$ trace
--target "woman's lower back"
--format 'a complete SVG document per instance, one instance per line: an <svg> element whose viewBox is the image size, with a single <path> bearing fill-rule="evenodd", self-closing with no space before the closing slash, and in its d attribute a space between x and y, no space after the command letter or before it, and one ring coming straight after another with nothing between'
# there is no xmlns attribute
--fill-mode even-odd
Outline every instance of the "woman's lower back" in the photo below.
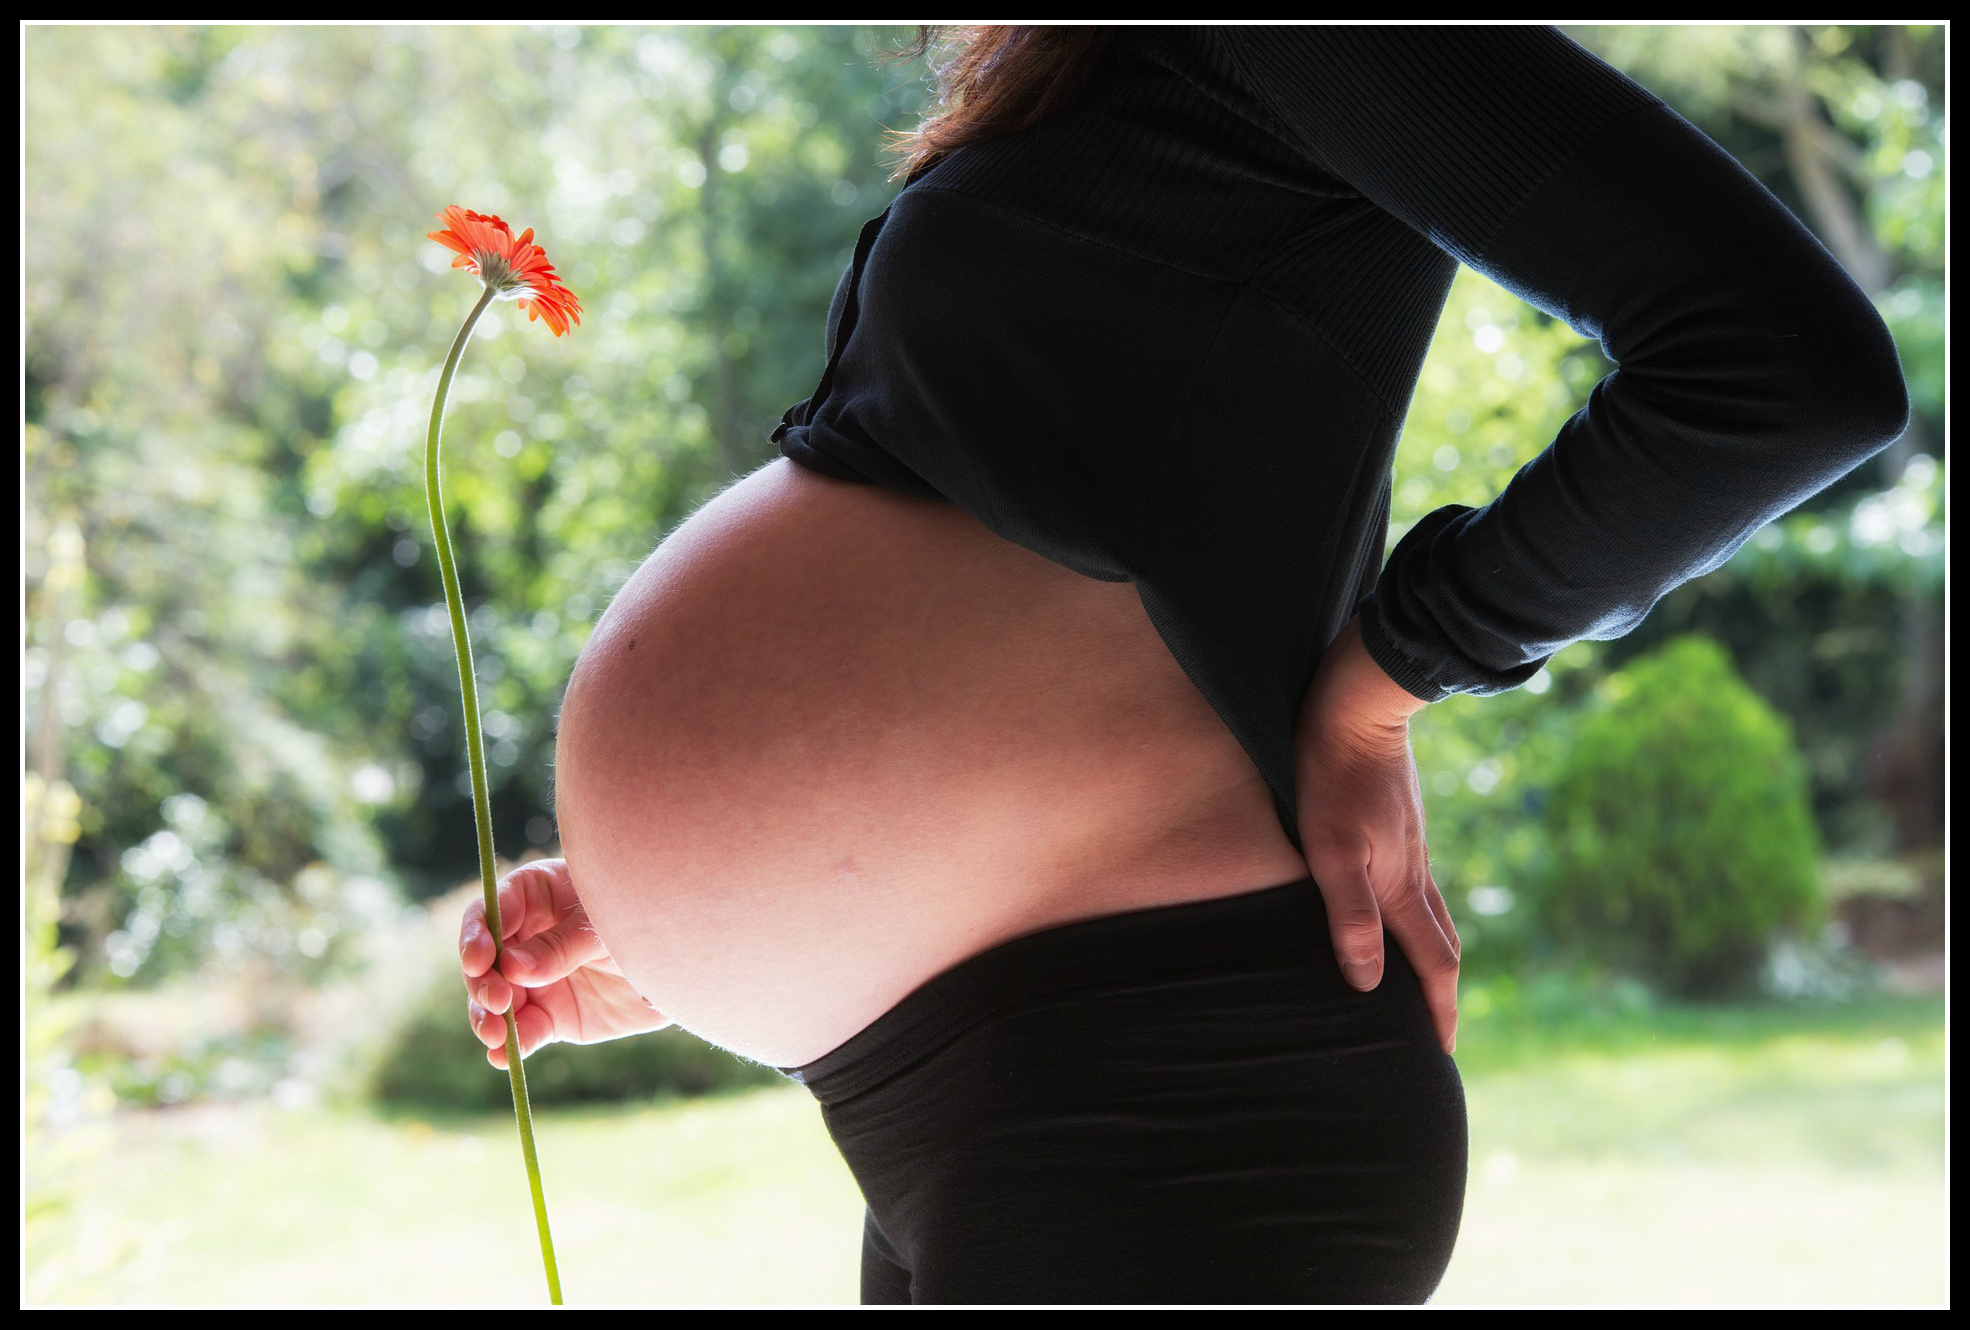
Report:
<svg viewBox="0 0 1970 1330"><path fill-rule="evenodd" d="M557 815L571 875L598 935L638 991L683 1027L745 1056L780 1066L805 1064L841 1044L930 978L1006 940L1072 921L1251 891L1305 876L1256 768L1163 646L1130 584L1095 582L997 536L961 509L821 476L780 459L725 489L667 538L618 594L584 651L563 703L557 759Z"/></svg>

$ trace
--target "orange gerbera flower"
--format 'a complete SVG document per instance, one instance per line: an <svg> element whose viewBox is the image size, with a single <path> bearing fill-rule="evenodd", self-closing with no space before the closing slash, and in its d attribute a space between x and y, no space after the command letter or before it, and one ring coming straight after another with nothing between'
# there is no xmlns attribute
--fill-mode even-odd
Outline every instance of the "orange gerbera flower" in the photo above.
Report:
<svg viewBox="0 0 1970 1330"><path fill-rule="evenodd" d="M544 319L557 337L580 323L580 303L555 274L541 247L533 243L534 231L530 228L516 238L503 219L448 205L438 216L448 228L428 233L427 237L457 252L452 267L466 267L501 299L515 299L532 319Z"/></svg>

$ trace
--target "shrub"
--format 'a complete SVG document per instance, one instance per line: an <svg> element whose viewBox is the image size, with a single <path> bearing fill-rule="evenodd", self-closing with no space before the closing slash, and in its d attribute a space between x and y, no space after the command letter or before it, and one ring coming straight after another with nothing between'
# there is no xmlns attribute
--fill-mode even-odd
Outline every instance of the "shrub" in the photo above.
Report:
<svg viewBox="0 0 1970 1330"><path fill-rule="evenodd" d="M664 1094L697 1095L725 1088L781 1082L773 1069L748 1062L675 1028L660 1032L583 1046L554 1043L526 1058L529 1099L536 1104L623 1100ZM485 1060L485 1050L467 1028L465 988L454 971L427 989L377 1056L368 1073L369 1097L387 1104L453 1111L494 1111L511 1108L508 1077Z"/></svg>
<svg viewBox="0 0 1970 1330"><path fill-rule="evenodd" d="M1541 920L1559 940L1638 974L1675 996L1718 996L1750 989L1777 936L1816 927L1824 911L1818 876L1819 838L1810 810L1806 773L1786 722L1747 687L1719 645L1704 636L1681 636L1604 681L1597 700L1583 715L1553 779L1545 810L1551 859L1539 900Z"/></svg>
<svg viewBox="0 0 1970 1330"><path fill-rule="evenodd" d="M1446 901L1462 945L1462 977L1468 983L1485 976L1522 976L1552 962L1552 940L1540 927L1532 904L1547 852L1543 802L1552 772L1570 747L1577 703L1603 675L1590 641L1556 656L1540 685L1493 696L1454 695L1426 708L1411 721L1412 745L1427 808L1426 836L1433 876Z"/></svg>

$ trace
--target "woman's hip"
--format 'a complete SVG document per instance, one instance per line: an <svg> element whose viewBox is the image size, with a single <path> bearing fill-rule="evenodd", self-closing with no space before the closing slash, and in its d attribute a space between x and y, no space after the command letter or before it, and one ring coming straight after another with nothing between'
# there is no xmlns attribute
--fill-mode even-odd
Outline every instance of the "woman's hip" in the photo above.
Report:
<svg viewBox="0 0 1970 1330"><path fill-rule="evenodd" d="M842 1047L791 1074L808 1084L869 1205L873 1237L920 1302L1416 1302L1428 1297L1446 1267L1461 1213L1466 1161L1465 1103L1455 1065L1437 1044L1416 978L1393 947L1379 988L1365 995L1346 985L1335 964L1318 889L1310 879L1252 893L1107 917L1049 930L996 947L930 981Z"/></svg>

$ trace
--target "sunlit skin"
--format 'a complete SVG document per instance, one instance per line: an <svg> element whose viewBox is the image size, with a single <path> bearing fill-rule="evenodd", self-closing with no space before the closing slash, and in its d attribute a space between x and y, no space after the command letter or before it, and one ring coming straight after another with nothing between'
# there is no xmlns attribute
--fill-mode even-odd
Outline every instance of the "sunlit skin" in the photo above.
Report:
<svg viewBox="0 0 1970 1330"><path fill-rule="evenodd" d="M482 904L468 909L459 942L473 1025L495 1066L505 1066L503 1013L512 1002L523 1055L551 1039L588 1043L677 1023L750 1058L782 1067L805 1063L839 1045L936 973L1016 936L1075 920L1262 889L1314 873L1327 903L1341 960L1370 962L1357 987L1378 983L1384 928L1424 978L1442 1042L1454 1039L1456 936L1429 874L1406 718L1423 705L1373 664L1351 623L1324 658L1301 717L1299 774L1305 857L1285 838L1257 769L1169 654L1129 584L1093 581L999 537L960 508L817 475L780 459L725 489L667 538L622 588L580 656L563 704L556 758L557 811L565 856L517 870L500 887L507 952L495 970Z"/></svg>

